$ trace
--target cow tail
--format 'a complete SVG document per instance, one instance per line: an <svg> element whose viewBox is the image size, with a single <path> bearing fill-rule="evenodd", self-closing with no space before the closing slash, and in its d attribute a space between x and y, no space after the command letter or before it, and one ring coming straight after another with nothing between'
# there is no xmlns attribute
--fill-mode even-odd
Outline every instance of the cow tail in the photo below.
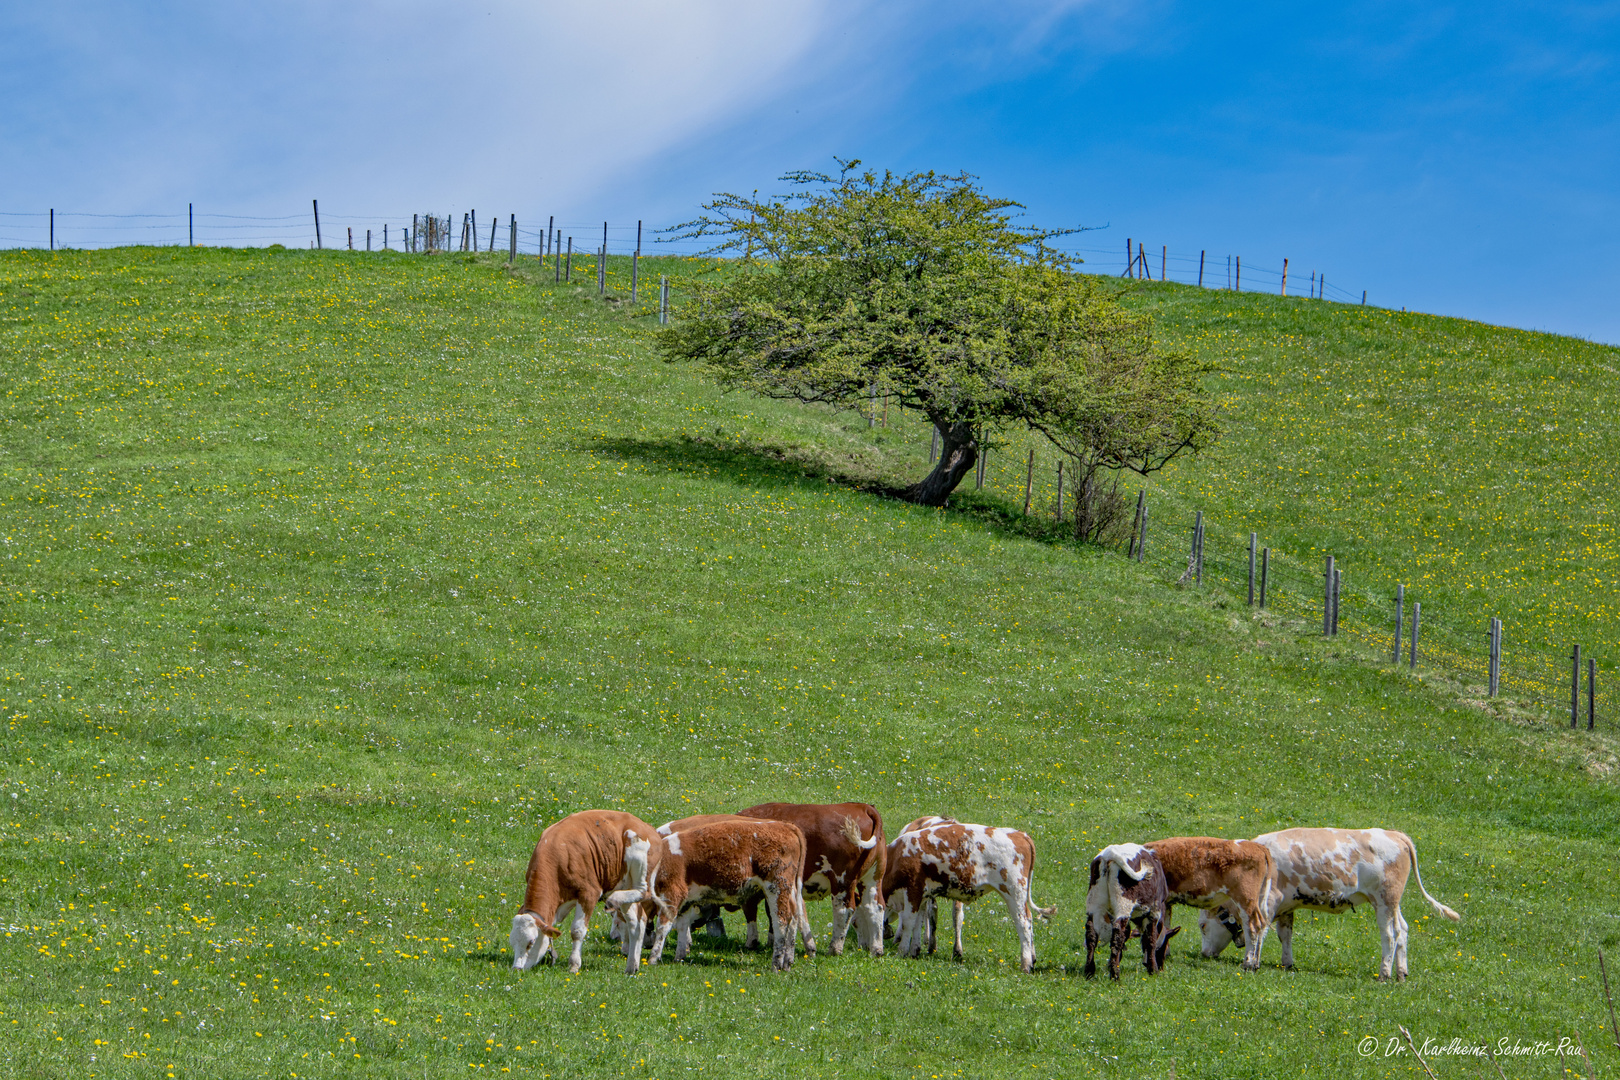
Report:
<svg viewBox="0 0 1620 1080"><path fill-rule="evenodd" d="M866 851L873 849L879 843L879 837L875 832L872 838L862 840L860 827L851 816L846 815L843 820L842 832L845 837L861 850Z"/></svg>
<svg viewBox="0 0 1620 1080"><path fill-rule="evenodd" d="M1107 864L1103 868L1106 878L1111 912L1117 917L1122 913L1128 913L1130 909L1125 902L1119 872L1120 866L1114 855L1110 854Z"/></svg>
<svg viewBox="0 0 1620 1080"><path fill-rule="evenodd" d="M1452 921L1460 921L1460 916L1457 912L1445 905L1428 893L1422 882L1414 843L1408 835L1400 835L1412 864L1413 874L1425 899L1432 905L1439 914Z"/></svg>

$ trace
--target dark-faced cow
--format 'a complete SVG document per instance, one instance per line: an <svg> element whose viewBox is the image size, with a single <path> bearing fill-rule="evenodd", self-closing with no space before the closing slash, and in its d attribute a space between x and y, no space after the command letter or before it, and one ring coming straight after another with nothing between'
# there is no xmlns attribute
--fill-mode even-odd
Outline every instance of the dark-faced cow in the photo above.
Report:
<svg viewBox="0 0 1620 1080"><path fill-rule="evenodd" d="M632 815L616 811L593 810L574 813L545 829L526 868L525 899L513 921L510 939L515 970L534 967L549 951L552 939L563 933L556 924L572 914L570 972L580 971L582 947L595 906L604 900L632 926L626 973L636 974L640 963L644 914L641 902L654 896L659 868L665 853L664 841L651 826Z"/></svg>
<svg viewBox="0 0 1620 1080"><path fill-rule="evenodd" d="M1118 981L1124 948L1134 931L1141 937L1144 966L1150 975L1162 969L1163 943L1180 929L1168 929L1167 890L1163 868L1154 852L1138 844L1117 844L1105 848L1091 861L1087 899L1086 952L1085 977L1095 977L1095 951L1100 940L1107 938L1110 948L1108 971L1111 978Z"/></svg>
<svg viewBox="0 0 1620 1080"><path fill-rule="evenodd" d="M1408 926L1399 908L1409 876L1415 879L1424 897L1442 917L1455 921L1461 916L1426 892L1422 883L1414 843L1405 833L1384 829L1352 830L1322 828L1297 828L1261 835L1254 840L1272 853L1276 868L1273 919L1282 949L1282 966L1294 968L1292 944L1293 912L1301 908L1339 913L1361 904L1373 904L1380 927L1382 958L1378 979L1404 979L1408 974L1407 954ZM1242 945L1246 940L1243 924L1232 910L1225 908L1200 913L1203 956L1215 957L1233 940Z"/></svg>
<svg viewBox="0 0 1620 1080"><path fill-rule="evenodd" d="M764 803L739 811L739 815L790 822L805 834L807 846L802 893L807 901L830 897L834 911L829 948L834 955L841 955L851 922L855 926L858 944L876 956L883 953L883 901L881 892L886 850L882 819L876 808L866 803L817 804ZM753 913L745 903L750 945L757 941L757 923Z"/></svg>
<svg viewBox="0 0 1620 1080"><path fill-rule="evenodd" d="M889 847L882 892L899 914L898 946L902 956L920 956L924 905L929 898L943 898L966 903L993 892L1003 896L1020 944L1020 967L1028 973L1034 966L1033 917L1049 918L1054 909L1034 907L1031 896L1036 849L1030 836L1016 830L949 821L902 833ZM961 944L958 937L955 956L962 957Z"/></svg>
<svg viewBox="0 0 1620 1080"><path fill-rule="evenodd" d="M1167 890L1167 924L1177 903L1212 910L1226 904L1232 906L1240 915L1248 934L1243 970L1257 970L1260 963L1260 950L1269 924L1276 866L1269 849L1252 841L1202 837L1177 837L1147 843L1164 868ZM1167 938L1161 942L1158 960L1162 968Z"/></svg>
<svg viewBox="0 0 1620 1080"><path fill-rule="evenodd" d="M676 959L684 959L690 947L692 924L700 918L705 906L744 903L758 896L766 906L773 944L773 968L783 971L793 964L795 931L803 939L808 956L815 956L815 943L805 910L801 886L807 844L803 832L793 823L728 815L707 815L702 818L673 822L660 828L667 849L656 889L662 911L650 962L659 962L671 927L678 931ZM626 935L635 928L625 925Z"/></svg>

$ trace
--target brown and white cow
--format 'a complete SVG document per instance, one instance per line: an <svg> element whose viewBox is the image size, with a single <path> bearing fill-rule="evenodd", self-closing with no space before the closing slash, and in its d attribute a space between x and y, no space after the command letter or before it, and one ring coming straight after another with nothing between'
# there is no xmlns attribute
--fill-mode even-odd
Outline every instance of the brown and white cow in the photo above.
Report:
<svg viewBox="0 0 1620 1080"><path fill-rule="evenodd" d="M1167 889L1163 867L1155 853L1141 845L1128 843L1107 846L1091 861L1087 898L1086 952L1085 977L1095 977L1095 949L1105 935L1110 947L1108 971L1111 978L1118 981L1124 948L1134 931L1141 937L1144 966L1150 975L1162 969L1163 943L1180 930L1168 927Z"/></svg>
<svg viewBox="0 0 1620 1080"><path fill-rule="evenodd" d="M1020 940L1020 968L1028 973L1034 966L1033 917L1049 918L1055 909L1034 907L1031 897L1035 855L1033 839L1017 830L949 821L902 833L888 848L882 891L899 914L898 946L902 956L917 957L921 951L921 933L926 899L942 897L966 903L992 892L1001 894ZM955 955L962 958L959 927Z"/></svg>
<svg viewBox="0 0 1620 1080"><path fill-rule="evenodd" d="M883 954L883 911L882 886L886 849L882 818L876 808L866 803L798 804L772 802L741 809L739 815L791 822L803 831L807 844L802 893L807 901L830 897L834 911L829 948L834 955L841 955L852 921L855 926L858 944L876 957ZM750 947L757 942L757 922L754 912L745 903Z"/></svg>
<svg viewBox="0 0 1620 1080"><path fill-rule="evenodd" d="M602 900L624 915L632 930L626 973L633 974L639 969L644 915L640 902L654 896L660 864L665 856L664 840L650 825L631 814L604 810L588 810L569 815L543 831L526 868L525 899L513 921L510 939L515 970L534 967L549 951L552 939L563 932L556 924L572 911L570 973L580 970L582 947L594 909Z"/></svg>
<svg viewBox="0 0 1620 1080"><path fill-rule="evenodd" d="M931 956L936 950L938 924L938 907L936 898L930 896L925 902L925 907L922 913L922 945ZM955 958L960 959L965 906L961 901L952 901L952 922L955 944ZM914 819L901 829L901 833L914 831L930 825L954 823L956 819L935 815L930 815ZM886 910L885 915L884 935L888 937L895 936Z"/></svg>
<svg viewBox="0 0 1620 1080"><path fill-rule="evenodd" d="M795 930L803 940L807 955L815 956L815 943L805 911L801 887L807 844L803 832L793 823L729 815L708 815L672 822L660 827L666 849L656 893L663 911L649 962L659 962L671 927L678 931L676 959L684 959L691 943L690 926L701 917L705 905L741 903L758 896L764 900L773 940L773 967L782 971L793 965ZM628 924L623 927L627 942L638 928Z"/></svg>
<svg viewBox="0 0 1620 1080"><path fill-rule="evenodd" d="M1455 922L1461 916L1428 894L1422 883L1414 844L1407 834L1385 829L1351 830L1324 828L1298 828L1265 834L1254 839L1271 852L1276 865L1275 894L1272 916L1282 948L1282 966L1294 968L1292 944L1293 912L1301 908L1341 913L1361 903L1373 904L1379 923L1383 951L1378 979L1404 979L1408 974L1407 956L1408 926L1399 908L1409 876L1415 878L1425 899L1444 917ZM1203 956L1215 957L1232 941L1245 942L1244 927L1232 911L1224 909L1200 913Z"/></svg>
<svg viewBox="0 0 1620 1080"><path fill-rule="evenodd" d="M1229 903L1241 915L1246 931L1247 951L1242 966L1244 970L1257 970L1260 965L1260 950L1269 924L1275 873L1274 859L1269 849L1251 841L1204 837L1175 837L1144 844L1154 852L1164 868L1167 890L1167 925L1173 915L1173 906L1178 903L1209 910ZM1168 936L1160 944L1158 959L1162 968Z"/></svg>

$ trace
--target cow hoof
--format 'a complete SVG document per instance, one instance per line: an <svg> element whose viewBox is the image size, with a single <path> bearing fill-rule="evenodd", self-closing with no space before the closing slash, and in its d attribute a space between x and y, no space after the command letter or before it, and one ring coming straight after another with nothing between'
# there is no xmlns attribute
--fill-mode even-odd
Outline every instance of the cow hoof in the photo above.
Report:
<svg viewBox="0 0 1620 1080"><path fill-rule="evenodd" d="M953 950L953 960L959 962L964 961L964 953L960 950Z"/></svg>
<svg viewBox="0 0 1620 1080"><path fill-rule="evenodd" d="M1286 964L1282 965L1282 969L1286 972L1293 972L1297 969L1294 964Z"/></svg>

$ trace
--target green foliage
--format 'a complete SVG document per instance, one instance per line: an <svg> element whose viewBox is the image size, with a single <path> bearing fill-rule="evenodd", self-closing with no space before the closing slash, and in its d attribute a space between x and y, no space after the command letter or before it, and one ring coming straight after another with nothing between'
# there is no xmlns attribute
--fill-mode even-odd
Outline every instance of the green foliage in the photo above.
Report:
<svg viewBox="0 0 1620 1080"><path fill-rule="evenodd" d="M1217 434L1212 405L1201 384L1212 365L1156 344L1150 318L1126 311L1046 246L1065 232L1019 229L1007 212L1018 204L986 197L968 176L856 173L854 161L838 176L790 174L799 191L792 198L769 201L729 194L717 196L684 235L717 239L714 254L742 255L740 266L699 286L658 342L666 357L701 361L722 386L768 397L862 409L880 395L898 408L920 414L947 436L940 469L948 468L952 440L982 442L988 434L1013 424L1039 431L1080 463L1087 478L1101 468L1153 472L1184 450L1202 448ZM970 453L945 488L920 501L940 502L974 460Z"/></svg>

